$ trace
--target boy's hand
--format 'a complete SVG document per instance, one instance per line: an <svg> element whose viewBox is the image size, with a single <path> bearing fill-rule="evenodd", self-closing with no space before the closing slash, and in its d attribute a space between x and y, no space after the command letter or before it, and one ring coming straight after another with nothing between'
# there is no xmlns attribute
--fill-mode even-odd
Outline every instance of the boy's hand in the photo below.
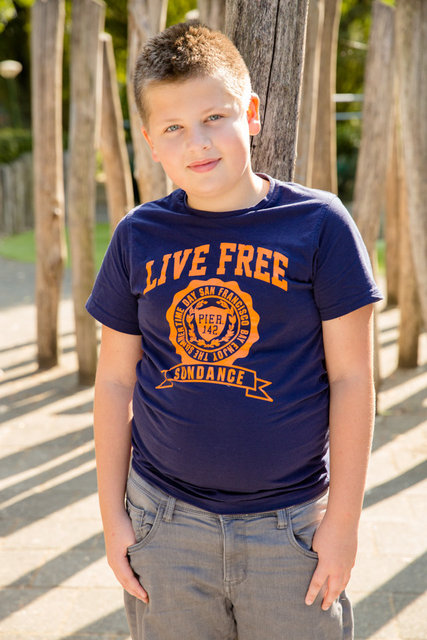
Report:
<svg viewBox="0 0 427 640"><path fill-rule="evenodd" d="M131 521L124 509L122 515L114 523L114 527L106 527L104 532L107 557L108 563L121 585L127 592L148 604L148 595L139 582L133 571L128 561L127 552L128 547L135 544L136 540Z"/></svg>
<svg viewBox="0 0 427 640"><path fill-rule="evenodd" d="M350 578L351 570L354 565L357 548L357 527L340 527L333 523L328 522L326 515L316 531L313 540L312 547L319 557L318 563L307 592L305 602L308 606L312 604L321 590L324 590L322 605L322 610L327 610L345 588Z"/></svg>

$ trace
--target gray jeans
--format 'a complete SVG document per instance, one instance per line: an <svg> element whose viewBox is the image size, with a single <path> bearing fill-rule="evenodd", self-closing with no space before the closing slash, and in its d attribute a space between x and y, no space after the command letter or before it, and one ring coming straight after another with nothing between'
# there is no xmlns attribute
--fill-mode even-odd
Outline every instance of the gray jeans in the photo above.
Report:
<svg viewBox="0 0 427 640"><path fill-rule="evenodd" d="M309 608L303 601L317 562L317 554L311 550L311 541L326 508L327 496L299 505L270 512L245 515L216 515L175 499L145 481L132 470L129 477L127 489L127 507L138 541L127 550L131 566L149 595L148 605L125 592L125 608L133 640L350 640L354 637L351 605L343 592L327 612L321 609L321 595Z"/></svg>

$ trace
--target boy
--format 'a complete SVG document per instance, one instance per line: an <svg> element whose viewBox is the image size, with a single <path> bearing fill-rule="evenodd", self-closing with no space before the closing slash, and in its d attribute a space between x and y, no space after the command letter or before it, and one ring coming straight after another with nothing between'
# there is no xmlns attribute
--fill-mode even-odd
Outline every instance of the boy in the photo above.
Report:
<svg viewBox="0 0 427 640"><path fill-rule="evenodd" d="M140 54L135 71L135 93L147 144L178 189L164 199L135 208L117 227L86 308L104 325L95 392L95 437L100 502L108 561L125 591L126 610L133 640L205 639L274 640L351 639L352 611L344 592L354 561L374 412L371 342L371 304L382 298L371 276L367 253L351 218L335 196L252 172L248 140L260 130L258 97L251 92L248 70L236 49L224 35L197 24L179 24L152 38Z"/></svg>

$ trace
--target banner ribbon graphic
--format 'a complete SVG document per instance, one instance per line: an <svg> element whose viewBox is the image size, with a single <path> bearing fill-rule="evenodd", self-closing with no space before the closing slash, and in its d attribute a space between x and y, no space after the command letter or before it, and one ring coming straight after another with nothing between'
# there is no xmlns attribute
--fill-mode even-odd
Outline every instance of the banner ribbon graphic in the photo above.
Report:
<svg viewBox="0 0 427 640"><path fill-rule="evenodd" d="M273 400L264 389L271 384L271 382L258 378L255 371L243 367L209 364L179 364L168 370L163 370L164 380L156 388L161 389L173 387L173 383L202 382L232 386L246 390L245 396L264 400L272 402Z"/></svg>

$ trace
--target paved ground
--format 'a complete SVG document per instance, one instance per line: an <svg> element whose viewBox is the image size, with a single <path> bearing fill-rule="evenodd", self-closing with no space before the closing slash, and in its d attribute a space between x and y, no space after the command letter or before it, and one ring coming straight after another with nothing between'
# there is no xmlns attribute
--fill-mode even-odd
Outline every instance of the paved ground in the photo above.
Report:
<svg viewBox="0 0 427 640"><path fill-rule="evenodd" d="M116 585L105 560L96 492L91 421L92 389L77 386L72 315L68 276L61 308L60 328L62 353L61 366L47 372L38 372L35 359L35 314L33 304L33 267L0 259L0 367L2 371L0 394L0 487L1 515L0 578L3 589L0 601L0 640L129 640L122 605L121 589ZM381 313L381 354L384 382L379 398L379 410L365 506L362 518L360 552L349 590L355 605L356 640L427 640L427 535L426 483L427 423L427 334L422 335L420 366L409 372L395 372L398 311L390 310Z"/></svg>

